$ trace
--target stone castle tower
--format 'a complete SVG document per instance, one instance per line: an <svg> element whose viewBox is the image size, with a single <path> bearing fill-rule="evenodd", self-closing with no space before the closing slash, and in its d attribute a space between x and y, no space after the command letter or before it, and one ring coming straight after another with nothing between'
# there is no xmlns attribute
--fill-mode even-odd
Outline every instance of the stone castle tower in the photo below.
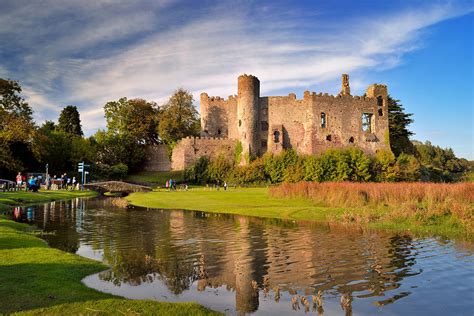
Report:
<svg viewBox="0 0 474 316"><path fill-rule="evenodd" d="M240 163L245 164L249 157L260 156L267 152L277 153L285 149L295 149L299 154L315 155L331 148L346 148L357 147L369 154L374 154L379 150L390 150L389 141L387 86L379 84L373 84L368 87L364 96L352 96L350 90L349 77L346 73L342 75L341 91L337 96L306 91L302 99L297 99L294 93L284 96L260 96L260 82L257 77L245 74L238 77L237 84L237 95L231 95L226 99L219 97L211 97L206 93L200 94L201 138L187 138L179 141L173 152L171 168L177 170L191 166L201 156L215 157L222 154L233 159L236 145L240 142L242 149L242 157L247 157Z"/></svg>

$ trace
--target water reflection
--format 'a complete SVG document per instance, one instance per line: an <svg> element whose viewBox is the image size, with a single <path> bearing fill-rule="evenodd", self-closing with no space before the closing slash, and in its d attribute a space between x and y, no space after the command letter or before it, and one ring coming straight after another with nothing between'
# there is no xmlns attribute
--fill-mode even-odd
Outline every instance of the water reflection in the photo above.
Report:
<svg viewBox="0 0 474 316"><path fill-rule="evenodd" d="M12 216L17 220L33 223L50 233L43 236L51 246L107 262L111 268L87 279L86 283L102 290L134 298L153 298L172 301L194 300L213 308L232 313L289 313L344 313L351 316L354 309L360 314L372 314L381 308L398 313L417 310L421 314L429 313L430 308L422 307L428 302L420 302L420 296L427 291L435 303L437 295L445 298L446 287L450 288L448 296L457 298L448 311L474 309L468 294L456 295L465 290L473 290L472 283L473 252L457 251L451 241L441 243L433 239L415 239L411 236L381 232L348 231L342 228L198 212L136 209L130 210L117 209L112 203L112 199L96 200L77 199L72 201L52 202L37 208L15 209ZM441 283L433 287L429 282L440 277L431 273L436 263L443 268ZM412 297L410 304L393 304L401 299L408 300Z"/></svg>

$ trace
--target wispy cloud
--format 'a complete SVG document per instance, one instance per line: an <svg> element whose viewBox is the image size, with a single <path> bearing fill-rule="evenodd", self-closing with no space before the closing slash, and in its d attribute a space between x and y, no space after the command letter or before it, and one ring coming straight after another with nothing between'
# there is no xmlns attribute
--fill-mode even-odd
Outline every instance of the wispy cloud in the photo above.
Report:
<svg viewBox="0 0 474 316"><path fill-rule="evenodd" d="M224 96L236 93L236 76L244 72L258 75L262 82L262 93L266 94L290 88L308 88L339 77L341 73L362 72L393 67L402 62L405 54L421 46L423 32L429 25L473 11L471 7L438 4L369 16L347 18L344 24L321 19L318 11L286 10L279 5L274 6L254 4L251 9L227 3L203 8L191 8L192 14L186 13L173 1L164 1L150 7L149 3L122 2L118 4L105 1L86 5L78 1L62 6L54 2L45 8L44 2L34 2L16 6L7 13L0 13L0 38L12 38L26 30L32 31L17 41L18 47L27 48L16 60L19 64L14 67L4 66L7 71L18 74L28 87L24 92L37 112L57 115L61 105L72 104L79 105L85 130L91 132L104 125L102 107L106 102L123 96L144 98L154 100L165 100L177 87L185 87L197 95L201 91ZM354 88L361 88L365 82L354 82ZM55 119L46 115L37 115L44 118ZM16 22L19 16L27 18Z"/></svg>

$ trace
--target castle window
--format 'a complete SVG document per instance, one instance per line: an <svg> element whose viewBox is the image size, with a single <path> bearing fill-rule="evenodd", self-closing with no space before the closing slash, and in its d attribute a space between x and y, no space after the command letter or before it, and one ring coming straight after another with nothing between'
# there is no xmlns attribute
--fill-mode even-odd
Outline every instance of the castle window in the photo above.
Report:
<svg viewBox="0 0 474 316"><path fill-rule="evenodd" d="M278 131L274 131L273 135L273 139L274 143L279 143L280 132Z"/></svg>
<svg viewBox="0 0 474 316"><path fill-rule="evenodd" d="M326 140L329 141L331 141L332 138L330 134L326 136Z"/></svg>
<svg viewBox="0 0 474 316"><path fill-rule="evenodd" d="M370 113L363 113L362 116L362 131L370 133L371 131L372 133L372 114Z"/></svg>
<svg viewBox="0 0 474 316"><path fill-rule="evenodd" d="M378 96L377 99L377 105L379 106L383 106L383 100L382 96Z"/></svg>
<svg viewBox="0 0 474 316"><path fill-rule="evenodd" d="M321 128L326 128L326 115L323 111L321 114Z"/></svg>
<svg viewBox="0 0 474 316"><path fill-rule="evenodd" d="M204 130L204 133L208 134L208 130Z"/></svg>
<svg viewBox="0 0 474 316"><path fill-rule="evenodd" d="M240 119L238 125L239 123L239 128L242 124L242 121Z"/></svg>
<svg viewBox="0 0 474 316"><path fill-rule="evenodd" d="M265 121L261 121L261 131L268 131L269 126L268 122Z"/></svg>
<svg viewBox="0 0 474 316"><path fill-rule="evenodd" d="M221 131L222 130L218 129L217 134L220 135L221 135Z"/></svg>
<svg viewBox="0 0 474 316"><path fill-rule="evenodd" d="M349 143L354 143L354 137L350 137L349 139Z"/></svg>
<svg viewBox="0 0 474 316"><path fill-rule="evenodd" d="M383 116L383 111L381 108L379 110L378 108L378 112L379 116Z"/></svg>

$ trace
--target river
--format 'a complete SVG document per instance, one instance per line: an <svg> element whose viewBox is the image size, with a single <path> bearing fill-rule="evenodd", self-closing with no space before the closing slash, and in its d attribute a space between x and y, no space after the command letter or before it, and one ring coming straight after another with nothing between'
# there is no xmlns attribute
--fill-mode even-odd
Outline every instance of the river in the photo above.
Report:
<svg viewBox="0 0 474 316"><path fill-rule="evenodd" d="M438 237L418 237L411 234L333 226L322 224L178 210L161 210L140 208L123 209L113 206L111 197L53 202L34 207L16 208L10 213L13 219L35 225L44 231L43 237L52 247L104 262L110 266L109 270L86 277L83 281L87 286L106 292L134 299L153 299L172 302L194 301L212 309L230 314L279 315L303 315L307 313L319 315L474 315L474 247L472 243L458 242ZM323 306L313 305L313 295L321 291ZM344 294L345 305L340 303Z"/></svg>

